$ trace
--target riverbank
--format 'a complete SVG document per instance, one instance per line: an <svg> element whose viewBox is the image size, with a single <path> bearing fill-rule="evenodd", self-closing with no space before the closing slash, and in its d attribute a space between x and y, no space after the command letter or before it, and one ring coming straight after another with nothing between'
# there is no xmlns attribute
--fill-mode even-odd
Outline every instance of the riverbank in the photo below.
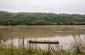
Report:
<svg viewBox="0 0 85 55"><path fill-rule="evenodd" d="M84 53L85 49L85 42L82 41L85 41L85 38L84 40L80 38L80 36L75 37L75 35L73 35L74 41L71 45L72 45L70 49L71 50L67 50L58 45L55 45L55 47L52 46L51 45L49 50L41 49L41 48L37 46L37 44L32 45L34 44L27 44L27 47L25 47L24 43L25 45L24 38L20 45L18 43L18 47L14 46L13 38L11 41L10 45L4 45L4 43L1 39L0 42L0 55L85 55L85 51ZM30 48L28 47L31 46ZM43 46L44 46L44 45L43 44Z"/></svg>
<svg viewBox="0 0 85 55"><path fill-rule="evenodd" d="M69 52L68 52L65 50L59 50L58 52L56 51L52 52L54 51L49 52L45 50L37 49L39 50L34 49L33 48L30 52L29 49L23 48L16 48L18 49L14 48L6 48L2 47L4 48L0 47L0 55L49 55L47 54L52 55L85 55L85 54L81 53Z"/></svg>

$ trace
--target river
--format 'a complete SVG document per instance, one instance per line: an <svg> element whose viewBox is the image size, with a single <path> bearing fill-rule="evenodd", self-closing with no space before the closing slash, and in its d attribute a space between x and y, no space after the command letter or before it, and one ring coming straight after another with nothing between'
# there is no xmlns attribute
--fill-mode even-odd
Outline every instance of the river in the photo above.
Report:
<svg viewBox="0 0 85 55"><path fill-rule="evenodd" d="M33 26L0 26L0 36L1 36L0 40L3 40L2 42L4 42L2 43L6 45L10 45L10 44L12 41L13 39L13 44L14 46L18 46L18 42L21 41L22 41L23 37L24 39L25 43L24 41L26 47L28 42L27 41L31 40L46 41L59 41L59 45L66 49L70 48L72 42L74 41L73 36L73 35L76 36L80 36L83 40L85 36L85 25L35 25ZM40 45L41 49L43 47L44 48L46 48L42 46L44 45Z"/></svg>

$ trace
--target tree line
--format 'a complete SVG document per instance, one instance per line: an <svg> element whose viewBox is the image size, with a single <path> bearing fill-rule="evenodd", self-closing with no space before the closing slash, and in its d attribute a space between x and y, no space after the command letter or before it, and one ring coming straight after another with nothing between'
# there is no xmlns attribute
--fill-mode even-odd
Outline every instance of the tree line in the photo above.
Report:
<svg viewBox="0 0 85 55"><path fill-rule="evenodd" d="M26 13L24 12L14 13L2 11L0 11L0 25L85 25L85 15L73 14L62 14L48 13Z"/></svg>

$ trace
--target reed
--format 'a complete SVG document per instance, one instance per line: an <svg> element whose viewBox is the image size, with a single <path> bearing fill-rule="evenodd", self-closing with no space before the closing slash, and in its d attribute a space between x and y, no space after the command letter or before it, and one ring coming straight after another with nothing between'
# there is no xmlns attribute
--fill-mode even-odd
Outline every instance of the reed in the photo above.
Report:
<svg viewBox="0 0 85 55"><path fill-rule="evenodd" d="M84 37L79 37L81 36L79 32L79 35L78 36L74 35L73 36L74 41L73 42L71 46L72 51L78 53L84 53L85 55L85 37L83 38Z"/></svg>
<svg viewBox="0 0 85 55"><path fill-rule="evenodd" d="M9 48L4 45L3 45L3 40L0 40L0 55L85 55L85 53L82 50L84 50L85 51L85 37L84 37L84 41L82 41L82 39L80 38L80 36L77 37L74 37L75 35L73 37L74 38L74 44L72 45L72 48L74 50L74 52L71 52L69 51L68 52L65 50L60 45L48 45L49 47L48 50L41 49L37 44L34 44L34 45L33 44L29 44L29 43L27 44L27 48L25 47L25 39L23 38L22 39L18 40L18 47L16 47L14 46L14 40L13 39L11 39L11 44L9 45ZM35 48L34 47L35 46ZM28 47L29 46L29 47ZM49 50L49 51L48 51Z"/></svg>

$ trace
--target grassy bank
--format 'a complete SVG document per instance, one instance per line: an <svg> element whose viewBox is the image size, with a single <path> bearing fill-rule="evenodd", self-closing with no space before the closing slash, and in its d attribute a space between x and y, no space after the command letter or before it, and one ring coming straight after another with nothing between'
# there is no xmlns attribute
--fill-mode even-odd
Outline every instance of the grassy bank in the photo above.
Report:
<svg viewBox="0 0 85 55"><path fill-rule="evenodd" d="M73 35L74 40L71 47L71 51L67 50L65 50L59 46L54 47L56 48L51 47L50 50L49 52L49 50L45 50L37 47L38 48L33 48L33 46L29 47L31 48L26 48L24 45L24 38L21 45L20 44L18 48L14 46L13 45L13 38L11 42L12 42L9 46L5 45L4 44L2 40L0 40L0 55L85 55L85 37L83 40L80 36L80 34L77 36ZM29 45L29 44L28 43L28 45Z"/></svg>
<svg viewBox="0 0 85 55"><path fill-rule="evenodd" d="M29 51L29 49L24 49L20 48L16 49L5 48L1 48L0 46L0 55L85 55L85 54L77 53L67 52L64 50L63 50L59 52L52 52L48 53L48 51L44 50L37 50L37 53L36 50L32 49L34 50Z"/></svg>

